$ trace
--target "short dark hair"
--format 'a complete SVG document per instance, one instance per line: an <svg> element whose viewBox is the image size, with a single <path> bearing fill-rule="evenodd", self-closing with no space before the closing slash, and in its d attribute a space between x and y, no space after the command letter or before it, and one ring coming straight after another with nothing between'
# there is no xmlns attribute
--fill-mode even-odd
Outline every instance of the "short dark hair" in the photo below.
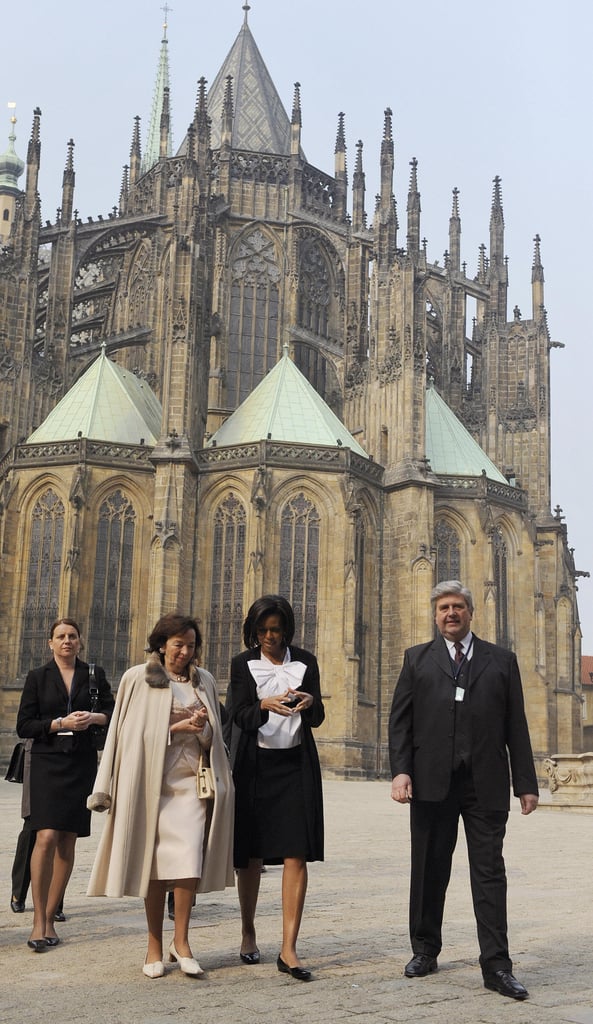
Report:
<svg viewBox="0 0 593 1024"><path fill-rule="evenodd" d="M288 646L294 637L295 623L293 610L289 602L283 596L271 594L260 597L250 607L243 625L243 640L246 648L254 648L260 645L257 635L257 628L262 619L272 614L278 614L283 624L283 643Z"/></svg>
<svg viewBox="0 0 593 1024"><path fill-rule="evenodd" d="M61 617L53 622L50 628L50 639L54 639L53 638L54 633L58 626L62 625L67 625L73 627L76 631L80 639L81 633L80 628L75 620L71 618L67 617Z"/></svg>
<svg viewBox="0 0 593 1024"><path fill-rule="evenodd" d="M160 649L169 638L183 634L190 629L194 630L196 637L196 652L202 647L202 637L196 618L178 613L169 613L159 619L148 638L148 651L160 653Z"/></svg>

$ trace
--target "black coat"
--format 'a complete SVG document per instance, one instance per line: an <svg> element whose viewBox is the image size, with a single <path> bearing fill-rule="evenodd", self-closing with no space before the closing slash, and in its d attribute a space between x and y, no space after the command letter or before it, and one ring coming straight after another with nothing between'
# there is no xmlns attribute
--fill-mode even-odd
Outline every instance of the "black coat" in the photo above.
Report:
<svg viewBox="0 0 593 1024"><path fill-rule="evenodd" d="M472 656L468 664L469 674L465 697L470 715L472 773L477 797L486 809L508 811L510 799L509 759L515 796L537 794L538 788L524 706L520 674L516 656L510 651L474 637ZM426 801L441 801L446 797L450 784L453 759L455 708L455 689L452 664L445 641L440 635L436 640L407 649L394 694L389 723L389 748L392 776L404 773L411 777L414 798Z"/></svg>
<svg viewBox="0 0 593 1024"><path fill-rule="evenodd" d="M260 658L260 648L255 648L234 656L231 665L230 698L226 704L233 721L233 777L235 785L236 818L235 833L235 866L246 866L250 854L242 841L248 834L248 826L244 824L251 814L254 796L258 729L268 721L269 712L262 711L254 679L249 670L248 661ZM321 697L318 661L310 652L290 646L290 660L303 662L307 667L301 686L302 691L311 694L314 703L301 713L301 758L302 780L307 818L307 829L310 845L307 860L324 860L323 798L320 765L312 730L322 724L326 715Z"/></svg>

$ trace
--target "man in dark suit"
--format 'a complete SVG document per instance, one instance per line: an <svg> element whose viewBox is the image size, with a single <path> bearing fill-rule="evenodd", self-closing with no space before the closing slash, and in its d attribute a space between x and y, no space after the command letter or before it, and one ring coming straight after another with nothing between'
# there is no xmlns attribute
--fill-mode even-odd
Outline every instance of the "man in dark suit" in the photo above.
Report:
<svg viewBox="0 0 593 1024"><path fill-rule="evenodd" d="M410 933L413 957L404 970L407 978L423 977L437 970L444 906L460 814L463 819L467 843L472 895L480 948L480 961L485 987L516 999L525 999L529 992L514 978L508 950L506 908L506 876L502 850L510 800L509 759L515 795L520 799L522 814L530 814L538 805L538 789L517 661L513 652L478 639L470 630L473 608L472 594L457 580L439 583L430 596L439 638L407 650L393 699L389 724L389 747L392 776L392 800L410 804L411 850Z"/></svg>

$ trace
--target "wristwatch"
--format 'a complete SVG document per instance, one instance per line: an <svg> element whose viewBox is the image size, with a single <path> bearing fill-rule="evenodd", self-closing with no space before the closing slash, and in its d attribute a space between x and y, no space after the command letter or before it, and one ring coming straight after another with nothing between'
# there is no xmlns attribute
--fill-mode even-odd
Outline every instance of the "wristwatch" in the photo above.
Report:
<svg viewBox="0 0 593 1024"><path fill-rule="evenodd" d="M62 728L62 717L60 717L56 719L56 720L58 724L58 730L59 732Z"/></svg>

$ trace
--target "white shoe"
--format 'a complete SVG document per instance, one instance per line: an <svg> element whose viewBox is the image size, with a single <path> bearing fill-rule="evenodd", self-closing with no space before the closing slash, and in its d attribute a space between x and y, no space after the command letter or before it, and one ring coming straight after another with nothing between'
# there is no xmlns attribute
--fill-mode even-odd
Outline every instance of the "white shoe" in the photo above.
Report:
<svg viewBox="0 0 593 1024"><path fill-rule="evenodd" d="M177 961L183 973L193 976L202 975L204 972L195 958L191 957L182 957L177 951L173 942L171 942L169 949L169 956L170 962Z"/></svg>
<svg viewBox="0 0 593 1024"><path fill-rule="evenodd" d="M158 961L154 962L148 963L145 962L142 969L144 975L152 979L163 977L165 973L165 969L163 961Z"/></svg>

